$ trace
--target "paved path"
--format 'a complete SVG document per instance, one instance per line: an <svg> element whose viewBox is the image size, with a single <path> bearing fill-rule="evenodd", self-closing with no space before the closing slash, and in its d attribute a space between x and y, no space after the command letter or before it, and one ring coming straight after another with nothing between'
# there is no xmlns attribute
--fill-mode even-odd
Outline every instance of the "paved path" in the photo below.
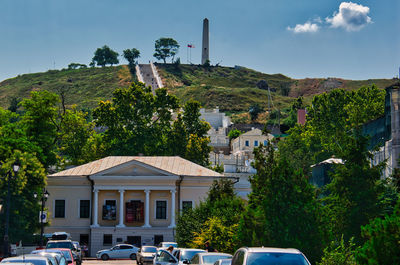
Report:
<svg viewBox="0 0 400 265"><path fill-rule="evenodd" d="M107 261L97 260L84 260L82 263L82 265L137 265L136 261L132 260L111 260Z"/></svg>
<svg viewBox="0 0 400 265"><path fill-rule="evenodd" d="M146 85L147 86L151 86L153 94L155 94L154 90L158 88L158 87L156 79L154 75L153 74L150 64L139 64L139 67L144 81Z"/></svg>

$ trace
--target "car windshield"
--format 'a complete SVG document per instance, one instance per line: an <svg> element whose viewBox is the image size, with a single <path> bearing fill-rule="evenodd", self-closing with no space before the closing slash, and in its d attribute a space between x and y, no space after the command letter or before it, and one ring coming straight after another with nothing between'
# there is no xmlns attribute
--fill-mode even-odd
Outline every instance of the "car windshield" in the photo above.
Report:
<svg viewBox="0 0 400 265"><path fill-rule="evenodd" d="M146 252L155 253L157 252L157 248L155 247L143 247L142 250L142 252Z"/></svg>
<svg viewBox="0 0 400 265"><path fill-rule="evenodd" d="M0 263L31 263L35 265L47 265L46 262L46 260L32 259L26 258L24 259L16 259L8 260L4 260Z"/></svg>
<svg viewBox="0 0 400 265"><path fill-rule="evenodd" d="M303 256L304 255L299 254L285 253L249 253L247 261L247 265L277 265L275 264L284 265L309 265L309 264Z"/></svg>
<svg viewBox="0 0 400 265"><path fill-rule="evenodd" d="M49 242L46 247L47 248L67 248L72 249L72 243L70 242Z"/></svg>
<svg viewBox="0 0 400 265"><path fill-rule="evenodd" d="M231 258L231 255L224 255L220 254L222 255L205 255L202 257L203 261L203 263L208 264L214 264L217 260L222 259L226 259Z"/></svg>
<svg viewBox="0 0 400 265"><path fill-rule="evenodd" d="M180 258L182 261L185 260L191 260L195 254L202 252L206 252L205 251L199 250L184 250L186 251L182 251L182 253L180 257Z"/></svg>
<svg viewBox="0 0 400 265"><path fill-rule="evenodd" d="M221 265L230 265L231 264L231 260L222 260L220 264Z"/></svg>

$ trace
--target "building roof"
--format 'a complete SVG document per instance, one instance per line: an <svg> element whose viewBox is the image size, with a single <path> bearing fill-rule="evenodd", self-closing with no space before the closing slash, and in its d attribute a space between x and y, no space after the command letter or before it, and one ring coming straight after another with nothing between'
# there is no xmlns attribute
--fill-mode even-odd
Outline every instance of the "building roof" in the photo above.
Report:
<svg viewBox="0 0 400 265"><path fill-rule="evenodd" d="M334 157L330 158L316 164L310 166L313 167L318 166L324 164L343 164L343 160L339 158L332 158Z"/></svg>
<svg viewBox="0 0 400 265"><path fill-rule="evenodd" d="M105 170L130 162L134 161L145 164L150 166L170 173L175 175L192 176L205 176L222 177L223 175L209 169L177 156L109 156L83 165L72 168L52 174L50 177L61 176L84 176L97 174Z"/></svg>

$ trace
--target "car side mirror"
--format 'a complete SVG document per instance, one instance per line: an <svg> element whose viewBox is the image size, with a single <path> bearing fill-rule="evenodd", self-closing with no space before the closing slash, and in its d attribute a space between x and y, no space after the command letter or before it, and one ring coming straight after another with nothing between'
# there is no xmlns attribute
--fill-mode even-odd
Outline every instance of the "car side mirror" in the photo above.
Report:
<svg viewBox="0 0 400 265"><path fill-rule="evenodd" d="M185 259L186 260L181 261L185 264L190 264L190 260Z"/></svg>

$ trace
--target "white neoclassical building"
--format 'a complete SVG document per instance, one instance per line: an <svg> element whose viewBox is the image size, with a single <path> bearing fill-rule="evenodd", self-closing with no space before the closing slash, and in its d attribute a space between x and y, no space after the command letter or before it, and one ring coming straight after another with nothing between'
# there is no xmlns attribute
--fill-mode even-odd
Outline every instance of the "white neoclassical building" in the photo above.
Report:
<svg viewBox="0 0 400 265"><path fill-rule="evenodd" d="M99 250L116 244L125 242L137 245L154 245L162 241L173 241L175 236L176 213L186 207L194 207L199 201L205 197L213 180L225 176L179 157L114 156L110 156L90 163L49 175L47 189L50 194L47 204L50 225L45 228L46 233L61 231L69 232L74 240L87 243L92 256Z"/></svg>

